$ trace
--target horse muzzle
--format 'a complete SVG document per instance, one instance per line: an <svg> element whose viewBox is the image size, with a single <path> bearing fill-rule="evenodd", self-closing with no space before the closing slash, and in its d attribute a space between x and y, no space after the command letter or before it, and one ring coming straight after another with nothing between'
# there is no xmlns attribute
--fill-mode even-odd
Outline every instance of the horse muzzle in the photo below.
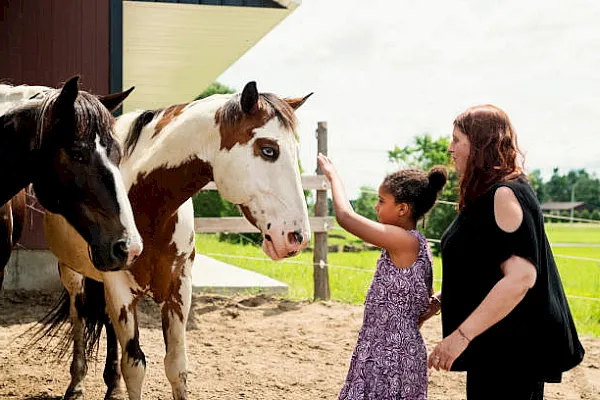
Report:
<svg viewBox="0 0 600 400"><path fill-rule="evenodd" d="M263 234L263 250L271 259L276 260L295 256L302 250L307 247L310 240L310 231L298 229L294 230L289 230L273 228L269 230L269 232Z"/></svg>
<svg viewBox="0 0 600 400"><path fill-rule="evenodd" d="M122 238L104 246L91 246L91 258L94 265L99 271L115 271L128 269L132 265L143 250L143 245L141 239L133 240L126 238Z"/></svg>

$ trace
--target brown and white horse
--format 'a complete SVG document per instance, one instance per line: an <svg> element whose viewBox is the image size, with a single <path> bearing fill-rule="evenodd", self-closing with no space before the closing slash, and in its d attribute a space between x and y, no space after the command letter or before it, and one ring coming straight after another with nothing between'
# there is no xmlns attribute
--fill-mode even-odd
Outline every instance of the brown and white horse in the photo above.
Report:
<svg viewBox="0 0 600 400"><path fill-rule="evenodd" d="M135 225L132 210L117 166L121 155L121 150L113 135L114 119L109 110L119 106L133 89L112 95L97 97L78 89L78 77L74 77L67 82L61 90L37 86L20 86L0 85L0 205L4 205L6 219L0 222L6 229L6 236L0 237L0 242L12 243L12 205L7 202L32 182L39 203L47 210L63 215L89 245L95 266L103 270L114 270L126 267L141 253L142 245L140 235ZM3 272L4 262L0 267Z"/></svg>
<svg viewBox="0 0 600 400"><path fill-rule="evenodd" d="M74 351L71 369L71 383L64 398L83 398L83 381L86 371L85 323L82 316L91 314L86 307L89 292L94 286L84 276L103 283L107 310L122 350L120 366L130 399L140 399L146 364L144 354L140 348L135 304L147 293L160 305L164 338L166 347L165 370L175 399L186 399L187 358L185 343L185 329L191 302L191 270L195 254L194 218L191 196L211 181L215 182L221 195L241 207L246 218L263 233L263 251L275 260L295 255L309 243L310 234L306 204L301 185L298 164L298 144L294 131L296 123L294 111L308 98L282 99L272 94L258 93L254 82L250 82L239 95L215 95L205 99L156 111L133 112L117 119L118 136L124 145L125 155L120 167L133 209L137 224L144 241L145 250L129 271L101 272L92 267L82 240L62 217L46 213L46 235L51 249L58 258L62 281L70 296L70 315L73 323ZM118 355L115 334L107 321L96 315L99 321L106 324L108 348L104 377L108 387L106 399L118 395L119 372Z"/></svg>

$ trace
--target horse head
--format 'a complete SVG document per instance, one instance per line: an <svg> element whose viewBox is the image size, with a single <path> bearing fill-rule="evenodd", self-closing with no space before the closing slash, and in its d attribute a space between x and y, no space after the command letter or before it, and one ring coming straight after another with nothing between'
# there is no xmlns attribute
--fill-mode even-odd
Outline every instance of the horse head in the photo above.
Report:
<svg viewBox="0 0 600 400"><path fill-rule="evenodd" d="M114 119L110 111L119 106L133 89L102 97L98 97L78 89L78 77L74 77L67 82L61 90L48 91L43 98L34 146L35 152L34 162L36 170L32 175L33 187L40 203L51 212L63 215L88 243L94 265L100 270L118 270L130 265L142 249L142 242L134 221L132 210L118 167L122 151L113 133Z"/></svg>
<svg viewBox="0 0 600 400"><path fill-rule="evenodd" d="M295 99L283 99L271 93L258 93L255 82L251 82L246 85L241 94L234 95L215 113L215 121L218 126L220 135L220 149L212 163L213 178L221 195L230 202L239 205L246 219L260 230L263 236L263 251L275 260L295 255L310 242L310 230L306 203L301 184L298 157L298 144L295 132L296 121L294 110L301 106L310 95Z"/></svg>

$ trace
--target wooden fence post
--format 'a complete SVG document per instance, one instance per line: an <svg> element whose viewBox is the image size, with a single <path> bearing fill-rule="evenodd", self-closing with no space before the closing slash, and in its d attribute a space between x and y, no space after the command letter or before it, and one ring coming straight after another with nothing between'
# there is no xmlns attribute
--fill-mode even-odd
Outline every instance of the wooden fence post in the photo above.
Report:
<svg viewBox="0 0 600 400"><path fill-rule="evenodd" d="M314 300L330 300L330 291L328 275L327 256L328 249L327 232L316 232L314 235L313 273L314 283ZM327 217L328 211L327 190L316 190L316 201L313 214L317 217ZM318 152L327 155L327 122L318 122L316 133L318 148ZM318 163L316 172L319 176L323 174Z"/></svg>

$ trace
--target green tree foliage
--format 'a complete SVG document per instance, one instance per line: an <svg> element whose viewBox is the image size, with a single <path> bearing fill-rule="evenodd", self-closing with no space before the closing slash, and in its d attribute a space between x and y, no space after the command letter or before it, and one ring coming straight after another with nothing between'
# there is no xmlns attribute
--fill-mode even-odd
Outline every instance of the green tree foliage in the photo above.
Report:
<svg viewBox="0 0 600 400"><path fill-rule="evenodd" d="M548 197L546 191L546 187L541 176L541 171L537 169L530 173L528 177L530 183L533 188L540 203L544 203Z"/></svg>
<svg viewBox="0 0 600 400"><path fill-rule="evenodd" d="M450 142L448 137L441 137L435 140L428 134L424 135L415 137L413 144L400 148L397 146L392 150L388 152L388 159L403 168L416 168L428 171L433 165L441 165L446 166L448 173L448 181L439 197L439 200L450 202L458 202L458 193L459 179L452 164L451 155L447 152ZM439 240L449 225L457 215L456 206L448 204L437 203L430 212L426 215L425 222L424 233L427 238ZM431 247L434 253L439 254L439 245L436 244Z"/></svg>
<svg viewBox="0 0 600 400"><path fill-rule="evenodd" d="M577 214L579 214L579 218L586 219L590 219L591 214L589 210L588 209L584 209Z"/></svg>
<svg viewBox="0 0 600 400"><path fill-rule="evenodd" d="M451 165L451 156L447 151L450 143L448 137L441 137L435 140L428 134L415 137L413 144L400 148L396 145L393 150L387 152L389 161L394 162L404 167L417 168L427 170L436 165L443 165L447 166Z"/></svg>
<svg viewBox="0 0 600 400"><path fill-rule="evenodd" d="M378 195L376 190L372 188L365 186L361 186L360 190L360 194L358 198L350 202L354 210L359 214L374 221L378 220L376 212L374 208L378 200Z"/></svg>
<svg viewBox="0 0 600 400"><path fill-rule="evenodd" d="M559 174L558 168L555 168L549 181L544 185L544 189L547 195L546 201L565 202L569 202L574 194L574 201L583 201L589 206L595 208L600 208L600 180L583 169L570 171L565 175Z"/></svg>
<svg viewBox="0 0 600 400"><path fill-rule="evenodd" d="M202 93L195 98L195 100L199 100L210 96L214 94L231 94L236 92L236 90L218 82L213 82L209 87L205 89Z"/></svg>

